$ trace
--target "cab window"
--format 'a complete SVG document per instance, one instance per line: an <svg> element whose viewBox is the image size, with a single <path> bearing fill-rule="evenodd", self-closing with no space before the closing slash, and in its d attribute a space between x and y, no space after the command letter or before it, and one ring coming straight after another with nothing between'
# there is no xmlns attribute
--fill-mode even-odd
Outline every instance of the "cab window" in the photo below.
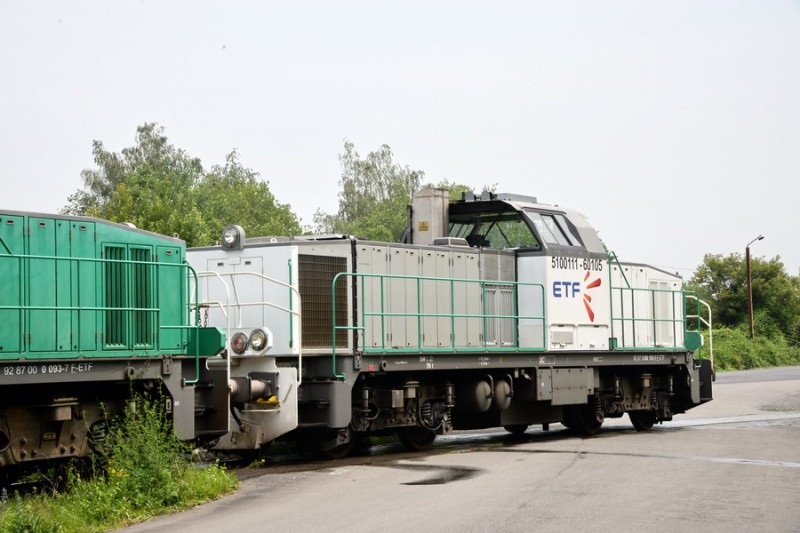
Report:
<svg viewBox="0 0 800 533"><path fill-rule="evenodd" d="M533 233L517 211L512 211L500 213L482 213L451 216L449 236L466 239L470 246L499 249L514 248L529 248L540 249L541 245Z"/></svg>
<svg viewBox="0 0 800 533"><path fill-rule="evenodd" d="M572 231L563 215L555 214L541 213L529 210L525 211L531 220L537 232L545 243L566 246L581 246L581 243Z"/></svg>

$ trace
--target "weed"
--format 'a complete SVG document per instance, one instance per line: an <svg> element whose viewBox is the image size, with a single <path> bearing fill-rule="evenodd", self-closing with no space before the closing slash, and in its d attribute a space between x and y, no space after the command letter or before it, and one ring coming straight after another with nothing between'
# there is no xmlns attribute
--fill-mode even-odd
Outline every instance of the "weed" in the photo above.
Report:
<svg viewBox="0 0 800 533"><path fill-rule="evenodd" d="M7 497L1 507L0 532L59 533L105 531L204 502L234 490L239 481L216 463L204 469L193 463L190 447L175 437L169 419L161 407L164 403L138 394L120 418L109 424L103 447L105 455L94 457L94 468L88 473L77 468L67 469L65 489L59 491L48 489L23 498L19 496Z"/></svg>

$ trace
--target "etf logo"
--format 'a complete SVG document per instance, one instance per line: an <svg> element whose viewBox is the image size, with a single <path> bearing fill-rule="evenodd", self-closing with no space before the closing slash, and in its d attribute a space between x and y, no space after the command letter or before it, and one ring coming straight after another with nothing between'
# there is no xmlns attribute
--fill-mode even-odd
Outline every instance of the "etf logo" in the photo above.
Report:
<svg viewBox="0 0 800 533"><path fill-rule="evenodd" d="M595 315L591 305L592 299L590 295L582 291L581 285L587 282L592 272L587 271L584 278L583 282L573 281L554 281L552 287L552 293L554 298L576 298L582 294L582 299L590 321L594 321ZM586 284L586 290L593 289L601 285L601 279L598 278Z"/></svg>
<svg viewBox="0 0 800 533"><path fill-rule="evenodd" d="M580 282L562 281L553 281L553 296L556 298L575 298L581 291L580 287L581 283Z"/></svg>

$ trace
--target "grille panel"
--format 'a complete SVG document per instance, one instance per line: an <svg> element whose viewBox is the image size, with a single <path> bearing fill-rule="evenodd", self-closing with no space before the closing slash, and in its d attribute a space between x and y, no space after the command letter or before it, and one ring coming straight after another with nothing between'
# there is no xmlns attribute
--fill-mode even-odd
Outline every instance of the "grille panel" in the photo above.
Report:
<svg viewBox="0 0 800 533"><path fill-rule="evenodd" d="M126 301L125 264L121 261L125 260L125 248L117 246L107 246L104 250L104 256L109 262L105 263L105 303L106 307L105 336L105 345L106 349L117 348L124 348L127 344L125 310L114 310L114 308L124 308L128 305Z"/></svg>
<svg viewBox="0 0 800 533"><path fill-rule="evenodd" d="M155 322L156 316L155 312L142 310L154 307L152 275L154 266L149 264L140 264L151 262L151 253L150 249L130 248L131 260L136 262L133 266L134 273L133 282L133 307L137 308L133 316L134 347L138 349L152 349L155 344Z"/></svg>
<svg viewBox="0 0 800 533"><path fill-rule="evenodd" d="M298 256L299 276L299 289L302 301L302 343L305 348L331 348L332 329L333 325L332 316L331 296L333 279L338 273L347 271L347 259L343 257L336 257L301 254ZM336 291L336 326L347 326L348 295L346 277L341 277L337 280ZM336 348L347 347L348 334L346 330L338 330L336 334Z"/></svg>

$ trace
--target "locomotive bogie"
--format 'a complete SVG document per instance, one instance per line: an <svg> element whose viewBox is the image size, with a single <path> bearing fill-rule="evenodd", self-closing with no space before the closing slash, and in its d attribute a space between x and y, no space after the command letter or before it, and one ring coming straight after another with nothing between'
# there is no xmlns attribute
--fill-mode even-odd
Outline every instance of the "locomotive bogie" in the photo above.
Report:
<svg viewBox="0 0 800 533"><path fill-rule="evenodd" d="M96 361L93 365L96 369L91 380L84 376L81 381L48 379L0 387L3 405L0 426L0 467L47 460L85 457L102 442L105 430L129 404L133 393L145 394L154 401L163 402L165 411L175 415L174 426L177 433L184 438L194 438L194 428L188 413L173 407L183 399L188 406L194 403L183 393L179 381L160 374L160 369L126 367L122 362L108 362Z"/></svg>

